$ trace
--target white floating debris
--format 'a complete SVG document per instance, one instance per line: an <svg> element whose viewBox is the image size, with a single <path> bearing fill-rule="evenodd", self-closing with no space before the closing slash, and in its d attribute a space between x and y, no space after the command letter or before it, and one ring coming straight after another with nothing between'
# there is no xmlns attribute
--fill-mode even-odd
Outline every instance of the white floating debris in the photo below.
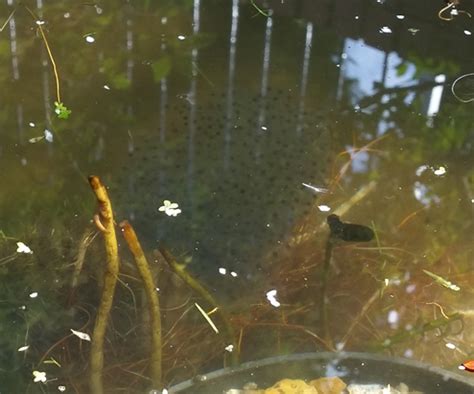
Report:
<svg viewBox="0 0 474 394"><path fill-rule="evenodd" d="M379 29L379 32L383 34L391 34L392 32L392 30L387 26L383 26L383 27Z"/></svg>
<svg viewBox="0 0 474 394"><path fill-rule="evenodd" d="M235 278L236 277L239 275L235 272L233 270L232 272L231 270L230 275Z"/></svg>
<svg viewBox="0 0 474 394"><path fill-rule="evenodd" d="M58 391L63 392L67 391L66 390L66 386L62 385L58 386Z"/></svg>
<svg viewBox="0 0 474 394"><path fill-rule="evenodd" d="M394 326L398 324L399 320L399 315L397 311L395 310L390 310L387 317L387 322L392 326Z"/></svg>
<svg viewBox="0 0 474 394"><path fill-rule="evenodd" d="M44 25L45 23L45 21L39 20L37 20L36 23L38 26Z"/></svg>
<svg viewBox="0 0 474 394"><path fill-rule="evenodd" d="M277 292L276 288L267 292L266 295L267 300L269 301L271 305L275 307L279 307L281 306L280 302L278 302L276 298Z"/></svg>
<svg viewBox="0 0 474 394"><path fill-rule="evenodd" d="M408 32L409 32L413 35L414 35L420 31L420 29L411 27L412 28L408 28Z"/></svg>
<svg viewBox="0 0 474 394"><path fill-rule="evenodd" d="M444 345L449 349L454 350L456 349L456 346L452 343L449 342Z"/></svg>
<svg viewBox="0 0 474 394"><path fill-rule="evenodd" d="M89 335L89 334L82 332L71 329L69 330L76 336L82 340L89 341L90 343L91 339Z"/></svg>
<svg viewBox="0 0 474 394"><path fill-rule="evenodd" d="M165 212L166 215L175 217L176 216L183 211L177 207L180 206L176 203L173 203L169 200L164 200L163 202L163 206L159 207L159 211L164 212Z"/></svg>
<svg viewBox="0 0 474 394"><path fill-rule="evenodd" d="M69 12L65 12L67 13L64 13L63 17L66 19L70 18L71 14Z"/></svg>
<svg viewBox="0 0 474 394"><path fill-rule="evenodd" d="M38 292L33 292L29 294L29 297L32 298L37 298L38 296Z"/></svg>
<svg viewBox="0 0 474 394"><path fill-rule="evenodd" d="M222 275L226 275L227 271L226 269L221 267L221 268L218 269L218 272Z"/></svg>
<svg viewBox="0 0 474 394"><path fill-rule="evenodd" d="M47 378L46 376L46 372L38 371L34 370L32 373L34 377L33 381L36 383L38 382L42 382L42 383L46 382Z"/></svg>
<svg viewBox="0 0 474 394"><path fill-rule="evenodd" d="M359 16L357 15L353 18L357 20L359 19Z"/></svg>
<svg viewBox="0 0 474 394"><path fill-rule="evenodd" d="M305 183L302 183L302 185L316 192L317 193L327 193L328 191L328 189L323 187L320 187Z"/></svg>
<svg viewBox="0 0 474 394"><path fill-rule="evenodd" d="M416 173L417 176L421 176L423 172L430 168L428 165L422 165L418 167L415 173Z"/></svg>
<svg viewBox="0 0 474 394"><path fill-rule="evenodd" d="M35 123L31 122L29 122L29 126L31 127L35 127Z"/></svg>
<svg viewBox="0 0 474 394"><path fill-rule="evenodd" d="M405 288L407 294L409 294L413 293L416 289L416 284L410 284L406 286L406 290Z"/></svg>
<svg viewBox="0 0 474 394"><path fill-rule="evenodd" d="M329 206L325 205L318 205L318 209L322 212L328 212L332 209Z"/></svg>
<svg viewBox="0 0 474 394"><path fill-rule="evenodd" d="M226 351L231 352L233 351L234 347L231 343L230 345L226 346L225 349Z"/></svg>
<svg viewBox="0 0 474 394"><path fill-rule="evenodd" d="M106 90L111 90L109 86L107 85L103 85L103 88Z"/></svg>
<svg viewBox="0 0 474 394"><path fill-rule="evenodd" d="M442 166L441 166L438 168L433 170L433 173L438 176L441 176L446 174L446 168Z"/></svg>
<svg viewBox="0 0 474 394"><path fill-rule="evenodd" d="M19 350L16 351L21 352L25 352L27 349L28 351L29 345L24 345L26 346L23 346L17 349Z"/></svg>
<svg viewBox="0 0 474 394"><path fill-rule="evenodd" d="M44 136L37 136L39 137L34 137L29 139L28 142L31 143L35 143L40 141L44 139Z"/></svg>
<svg viewBox="0 0 474 394"><path fill-rule="evenodd" d="M87 35L86 37L85 35L85 41L88 43L93 43L95 42L95 38L91 35Z"/></svg>
<svg viewBox="0 0 474 394"><path fill-rule="evenodd" d="M468 30L464 30L464 34L468 36L471 36L472 34L472 32Z"/></svg>
<svg viewBox="0 0 474 394"><path fill-rule="evenodd" d="M17 253L33 254L33 251L26 245L22 242L17 242Z"/></svg>
<svg viewBox="0 0 474 394"><path fill-rule="evenodd" d="M53 142L53 134L47 129L45 129L44 132L44 136L46 140L46 141L51 142Z"/></svg>
<svg viewBox="0 0 474 394"><path fill-rule="evenodd" d="M397 390L392 390L391 385L385 386L377 384L350 384L347 388L348 393L351 394L397 394L401 393Z"/></svg>
<svg viewBox="0 0 474 394"><path fill-rule="evenodd" d="M397 14L399 15L396 15L396 18L400 20L406 19L405 18L405 16L401 14Z"/></svg>
<svg viewBox="0 0 474 394"><path fill-rule="evenodd" d="M261 130L266 131L267 131L267 127L265 126L261 126Z"/></svg>
<svg viewBox="0 0 474 394"><path fill-rule="evenodd" d="M178 40L182 41L186 39L187 38L183 35L179 35L177 36Z"/></svg>

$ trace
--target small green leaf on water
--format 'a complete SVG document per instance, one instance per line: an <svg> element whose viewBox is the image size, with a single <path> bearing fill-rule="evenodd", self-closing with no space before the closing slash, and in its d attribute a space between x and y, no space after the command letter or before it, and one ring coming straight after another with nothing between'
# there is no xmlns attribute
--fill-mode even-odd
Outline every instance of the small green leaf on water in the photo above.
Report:
<svg viewBox="0 0 474 394"><path fill-rule="evenodd" d="M408 63L406 62L401 62L396 68L396 73L398 77L402 76L407 72L408 68Z"/></svg>
<svg viewBox="0 0 474 394"><path fill-rule="evenodd" d="M158 60L151 65L153 72L154 82L158 82L162 79L168 75L171 69L171 60L169 56L163 56Z"/></svg>
<svg viewBox="0 0 474 394"><path fill-rule="evenodd" d="M61 119L68 119L72 111L67 108L62 102L58 102L56 101L54 102L55 106L55 113L56 113L58 118Z"/></svg>

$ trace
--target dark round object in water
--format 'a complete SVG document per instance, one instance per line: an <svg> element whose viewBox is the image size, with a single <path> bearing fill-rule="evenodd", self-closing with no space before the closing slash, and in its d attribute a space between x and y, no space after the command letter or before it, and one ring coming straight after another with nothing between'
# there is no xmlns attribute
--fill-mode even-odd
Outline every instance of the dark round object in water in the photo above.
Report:
<svg viewBox="0 0 474 394"><path fill-rule="evenodd" d="M222 393L234 389L240 389L249 382L254 382L260 387L269 387L278 381L285 378L310 380L328 376L338 376L347 384L375 384L387 387L387 385L396 386L402 383L406 384L411 391L433 394L445 394L449 393L464 394L474 394L474 382L467 377L413 360L385 356L376 354L343 352L339 353L322 352L289 355L270 358L246 363L238 367L226 368L203 375L199 375L199 379L192 379L181 383L169 388L169 393L196 394Z"/></svg>
<svg viewBox="0 0 474 394"><path fill-rule="evenodd" d="M327 222L330 227L331 237L337 238L349 242L367 242L372 240L375 235L372 229L366 226L357 224L347 223L342 222L338 216L334 214L332 214L327 217Z"/></svg>

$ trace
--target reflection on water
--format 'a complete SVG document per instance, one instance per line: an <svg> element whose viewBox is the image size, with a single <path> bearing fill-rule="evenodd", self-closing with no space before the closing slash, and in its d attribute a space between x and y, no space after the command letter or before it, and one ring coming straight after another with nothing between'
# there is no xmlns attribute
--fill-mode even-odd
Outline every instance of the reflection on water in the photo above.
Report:
<svg viewBox="0 0 474 394"><path fill-rule="evenodd" d="M86 392L89 344L69 331L92 333L100 292L104 259L101 237L90 233L94 201L85 179L95 173L108 185L117 218L131 220L153 265L162 304L163 336L163 378L166 385L222 366L229 344L214 332L193 304L197 302L208 311L213 309L170 271L154 250L165 245L227 310L242 360L296 352L342 349L381 352L413 358L454 370L473 355L472 283L474 178L472 115L469 104L451 95L451 82L473 70L467 53L472 46L472 27L466 14L441 22L437 6L428 1L395 5L374 1L348 2L291 1L257 2L262 13L250 2L195 2L144 2L118 7L108 0L99 4L38 3L34 10L46 34L59 73L62 102L73 111L67 121L55 117L56 83L48 52L30 14L20 4L3 3L0 42L0 162L3 188L0 194L0 333L0 371L6 390L16 392L67 391ZM121 245L122 266L106 341L104 380L111 391L140 392L151 384L147 378L149 333L142 284L125 247ZM369 244L339 243L333 248L324 301L320 299L329 214L335 213L345 222L366 224L374 238ZM468 78L458 85L463 99L472 97ZM327 305L329 336L322 326L321 301Z"/></svg>

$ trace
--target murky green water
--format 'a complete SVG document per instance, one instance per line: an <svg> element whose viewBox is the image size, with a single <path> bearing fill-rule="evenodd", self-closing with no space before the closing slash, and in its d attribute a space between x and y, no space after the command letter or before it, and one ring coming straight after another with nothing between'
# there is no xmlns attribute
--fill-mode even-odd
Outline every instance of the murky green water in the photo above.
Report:
<svg viewBox="0 0 474 394"><path fill-rule="evenodd" d="M91 221L97 207L86 176L97 174L109 188L117 222L127 218L134 226L152 266L161 298L163 333L163 380L165 387L230 362L219 316L211 314L221 332L217 335L194 306L195 301L207 311L214 308L185 285L152 251L165 245L227 310L242 362L279 354L340 349L383 353L412 358L456 371L459 364L473 357L474 155L473 76L457 79L472 72L473 21L463 12L446 22L439 19L435 2L343 1L289 1L257 2L263 14L251 2L198 0L124 3L28 2L39 26L24 6L8 0L0 6L0 180L0 392L87 392L90 343L72 334L71 329L91 334L100 298L105 258L101 233L86 248L82 238L95 227ZM149 386L149 323L142 283L120 233L121 272L105 341L104 384L109 392L144 392ZM343 221L369 225L377 236L368 243L339 242L334 246L326 281L323 275L329 229L325 218L335 211ZM72 111L68 119L57 119L53 102L61 101ZM51 59L38 26L42 29L57 68L60 98ZM34 382L33 371L46 372L46 382ZM178 212L164 206L164 199L177 204ZM85 250L83 268L76 264ZM22 241L33 253L17 246ZM266 294L276 289L275 299Z"/></svg>

